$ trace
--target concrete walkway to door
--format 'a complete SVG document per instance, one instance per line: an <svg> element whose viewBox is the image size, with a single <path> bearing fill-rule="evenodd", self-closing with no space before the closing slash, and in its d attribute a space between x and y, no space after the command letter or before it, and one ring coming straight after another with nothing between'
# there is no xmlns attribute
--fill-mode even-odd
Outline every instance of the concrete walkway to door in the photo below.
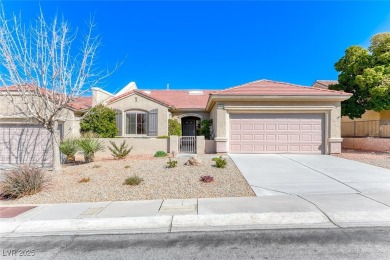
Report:
<svg viewBox="0 0 390 260"><path fill-rule="evenodd" d="M230 156L257 195L260 196L289 194L289 195L310 194L329 194L352 193L390 193L390 170L358 162L327 155L276 154L231 154Z"/></svg>

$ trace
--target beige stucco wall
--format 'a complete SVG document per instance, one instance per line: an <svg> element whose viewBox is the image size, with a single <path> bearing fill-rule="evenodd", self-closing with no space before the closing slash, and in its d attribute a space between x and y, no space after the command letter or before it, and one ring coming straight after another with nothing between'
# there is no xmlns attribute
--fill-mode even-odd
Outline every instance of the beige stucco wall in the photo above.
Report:
<svg viewBox="0 0 390 260"><path fill-rule="evenodd" d="M126 112L133 110L138 110L147 112L154 109L158 109L158 136L168 135L168 108L165 106L148 99L136 94L134 94L118 100L114 102L107 105L108 107L120 110L122 111L122 130L123 136L132 136L130 135L126 135L125 131L126 129Z"/></svg>
<svg viewBox="0 0 390 260"><path fill-rule="evenodd" d="M186 110L178 110L180 111L175 111L171 112L172 116L173 119L177 119L178 120L183 117L190 116L194 116L199 117L202 119L209 119L210 117L210 113L206 111L201 110L197 111L191 110L192 111Z"/></svg>
<svg viewBox="0 0 390 260"><path fill-rule="evenodd" d="M103 144L105 150L96 153L96 156L100 158L113 158L112 154L108 148L110 146L110 141L115 142L119 146L125 140L127 145L128 143L128 147L133 147L129 155L142 154L148 154L153 155L157 151L163 151L168 152L168 139L150 138L141 138L137 137L129 138L123 138L117 137L119 138L98 138Z"/></svg>
<svg viewBox="0 0 390 260"><path fill-rule="evenodd" d="M20 111L17 107L10 102L10 100L5 97L0 95L0 123L25 124L38 124L37 120L26 118ZM64 126L64 136L65 138L79 134L80 126L80 118L77 118L72 110L68 109L63 109L60 115L60 124L62 123ZM14 96L14 102L18 104L22 110L24 106L21 97L17 96ZM38 105L40 101L39 98L35 98ZM17 117L12 119L8 117ZM37 106L38 108L41 106Z"/></svg>
<svg viewBox="0 0 390 260"><path fill-rule="evenodd" d="M112 94L105 91L99 88L92 88L92 106L94 106L98 104L103 104L109 99L113 97L113 95Z"/></svg>
<svg viewBox="0 0 390 260"><path fill-rule="evenodd" d="M340 102L319 101L315 102L294 102L290 101L280 102L237 102L229 101L227 102L218 102L211 108L211 118L213 119L213 123L216 145L216 152L228 152L229 128L229 114L232 113L308 113L321 113L325 115L325 137L326 153L337 153L341 152L341 107ZM240 109L235 110L234 107L245 107L244 109ZM250 107L254 107L254 109L250 109ZM255 107L262 107L258 109Z"/></svg>

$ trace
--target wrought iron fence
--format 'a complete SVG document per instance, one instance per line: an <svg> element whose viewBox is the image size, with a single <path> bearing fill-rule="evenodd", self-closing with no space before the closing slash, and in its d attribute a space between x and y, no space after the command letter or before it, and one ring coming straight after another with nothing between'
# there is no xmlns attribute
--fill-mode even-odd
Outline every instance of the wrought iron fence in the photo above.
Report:
<svg viewBox="0 0 390 260"><path fill-rule="evenodd" d="M379 137L383 138L386 137L390 137L390 120L371 120L369 121L363 121L341 122L341 133L342 137Z"/></svg>
<svg viewBox="0 0 390 260"><path fill-rule="evenodd" d="M180 137L179 138L179 145L180 153L196 153L196 137L194 136L182 136Z"/></svg>

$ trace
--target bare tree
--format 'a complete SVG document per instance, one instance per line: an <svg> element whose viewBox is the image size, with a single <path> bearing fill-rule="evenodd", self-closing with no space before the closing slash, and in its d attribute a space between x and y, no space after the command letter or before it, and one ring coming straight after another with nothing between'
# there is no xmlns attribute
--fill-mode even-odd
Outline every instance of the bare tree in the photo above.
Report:
<svg viewBox="0 0 390 260"><path fill-rule="evenodd" d="M97 70L96 65L97 51L102 42L100 36L94 34L95 30L95 25L92 19L87 24L88 31L81 35L76 31L71 31L68 21L55 17L49 21L41 10L36 20L32 23L27 25L22 22L21 15L13 15L8 18L1 7L0 22L0 82L3 86L1 93L15 106L17 113L25 117L34 119L51 133L51 140L53 152L53 169L57 171L61 169L57 127L59 120L64 120L63 113L71 102L81 96L93 86L111 73L104 70Z"/></svg>

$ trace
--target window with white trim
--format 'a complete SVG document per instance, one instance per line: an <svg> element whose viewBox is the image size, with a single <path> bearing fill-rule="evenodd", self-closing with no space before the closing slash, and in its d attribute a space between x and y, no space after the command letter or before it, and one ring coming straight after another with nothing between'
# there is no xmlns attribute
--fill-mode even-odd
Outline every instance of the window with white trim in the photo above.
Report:
<svg viewBox="0 0 390 260"><path fill-rule="evenodd" d="M126 112L126 134L139 135L146 135L147 133L147 121L148 115L146 112L140 111L128 111L130 112Z"/></svg>

